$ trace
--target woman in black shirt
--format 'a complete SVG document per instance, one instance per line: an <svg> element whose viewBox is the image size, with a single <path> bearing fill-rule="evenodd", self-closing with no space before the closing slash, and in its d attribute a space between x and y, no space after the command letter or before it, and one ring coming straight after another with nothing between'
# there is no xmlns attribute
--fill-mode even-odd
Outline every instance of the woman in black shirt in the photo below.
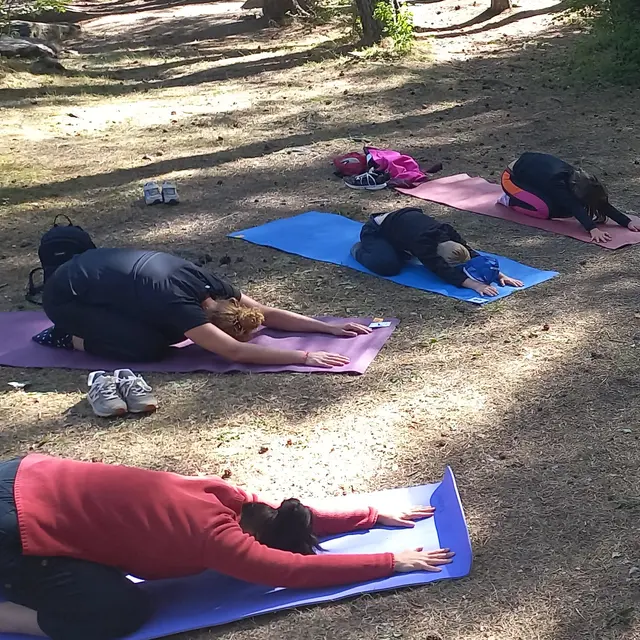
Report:
<svg viewBox="0 0 640 640"><path fill-rule="evenodd" d="M231 361L274 365L297 364L326 367L341 366L349 362L348 358L337 353L313 352L271 348L245 343L255 329L261 325L292 332L316 332L348 337L371 332L370 328L354 323L333 325L298 314L260 304L221 277L207 272L190 262L167 253L128 249L93 249L76 256L58 268L48 280L43 293L43 309L55 326L34 337L38 343L81 350L113 360L148 361L161 359L167 353L169 346L188 338L203 348Z"/></svg>

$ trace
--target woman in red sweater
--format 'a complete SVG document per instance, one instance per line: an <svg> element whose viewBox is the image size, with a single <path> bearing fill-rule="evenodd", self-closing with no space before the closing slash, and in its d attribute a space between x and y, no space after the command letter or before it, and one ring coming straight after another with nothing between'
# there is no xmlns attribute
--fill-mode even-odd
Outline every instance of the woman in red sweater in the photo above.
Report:
<svg viewBox="0 0 640 640"><path fill-rule="evenodd" d="M49 637L53 640L110 640L131 634L152 615L143 591L125 577L131 575L147 580L193 575L209 569L243 580L275 587L310 588L359 582L385 577L397 572L439 571L438 565L450 563L453 553L446 549L373 554L316 554L318 536L331 535L376 526L413 526L412 521L433 515L433 507L418 508L406 513L382 514L371 508L341 513L313 510L292 499L275 508L216 477L189 477L122 466L80 462L34 454L0 464L0 579L7 602L0 603L0 633L19 633Z"/></svg>

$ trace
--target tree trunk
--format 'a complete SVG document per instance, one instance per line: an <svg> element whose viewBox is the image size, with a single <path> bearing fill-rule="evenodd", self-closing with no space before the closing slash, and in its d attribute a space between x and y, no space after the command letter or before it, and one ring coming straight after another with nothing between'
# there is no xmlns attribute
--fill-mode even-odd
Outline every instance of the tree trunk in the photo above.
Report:
<svg viewBox="0 0 640 640"><path fill-rule="evenodd" d="M278 22L282 22L287 15L309 16L314 15L314 0L248 0L241 6L244 9L262 8L264 17L271 21Z"/></svg>
<svg viewBox="0 0 640 640"><path fill-rule="evenodd" d="M376 4L376 0L355 0L355 4L362 28L362 46L371 46L380 42L382 38L382 26L373 16Z"/></svg>
<svg viewBox="0 0 640 640"><path fill-rule="evenodd" d="M504 11L512 8L512 0L491 0L491 10L493 13L498 14Z"/></svg>
<svg viewBox="0 0 640 640"><path fill-rule="evenodd" d="M295 6L293 0L263 0L262 5L263 13L264 17L271 21L278 23L283 21L286 15L294 12Z"/></svg>

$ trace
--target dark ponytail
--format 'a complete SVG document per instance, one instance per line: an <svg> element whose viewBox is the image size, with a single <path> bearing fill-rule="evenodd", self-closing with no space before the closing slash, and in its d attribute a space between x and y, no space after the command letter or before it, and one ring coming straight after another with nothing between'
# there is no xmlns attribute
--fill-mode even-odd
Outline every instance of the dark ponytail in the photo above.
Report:
<svg viewBox="0 0 640 640"><path fill-rule="evenodd" d="M319 547L318 539L313 533L313 512L298 500L293 498L285 500L276 510L263 503L250 503L243 506L240 523L244 530L252 534L260 543L272 548L304 555L314 555Z"/></svg>

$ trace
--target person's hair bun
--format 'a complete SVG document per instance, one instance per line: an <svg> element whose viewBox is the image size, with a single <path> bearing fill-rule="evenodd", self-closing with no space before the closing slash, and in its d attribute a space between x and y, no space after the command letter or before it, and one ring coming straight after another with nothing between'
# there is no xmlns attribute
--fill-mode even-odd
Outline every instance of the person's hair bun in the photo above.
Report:
<svg viewBox="0 0 640 640"><path fill-rule="evenodd" d="M306 555L313 555L319 544L313 532L312 521L312 511L298 500L293 498L283 501L276 511L276 515L268 529L263 536L262 541L268 546Z"/></svg>
<svg viewBox="0 0 640 640"><path fill-rule="evenodd" d="M283 501L277 509L282 513L292 512L296 512L302 509L306 509L298 499L294 498L290 498Z"/></svg>
<svg viewBox="0 0 640 640"><path fill-rule="evenodd" d="M311 516L310 509L302 504L298 499L292 498L283 501L277 511L276 520L285 523L289 526L297 526L306 529L310 526Z"/></svg>
<svg viewBox="0 0 640 640"><path fill-rule="evenodd" d="M248 338L252 333L256 329L264 322L264 315L257 309L240 304L236 299L232 298L228 300L219 301L217 305L213 310L208 312L208 321L215 325L223 331L238 340L243 340Z"/></svg>

